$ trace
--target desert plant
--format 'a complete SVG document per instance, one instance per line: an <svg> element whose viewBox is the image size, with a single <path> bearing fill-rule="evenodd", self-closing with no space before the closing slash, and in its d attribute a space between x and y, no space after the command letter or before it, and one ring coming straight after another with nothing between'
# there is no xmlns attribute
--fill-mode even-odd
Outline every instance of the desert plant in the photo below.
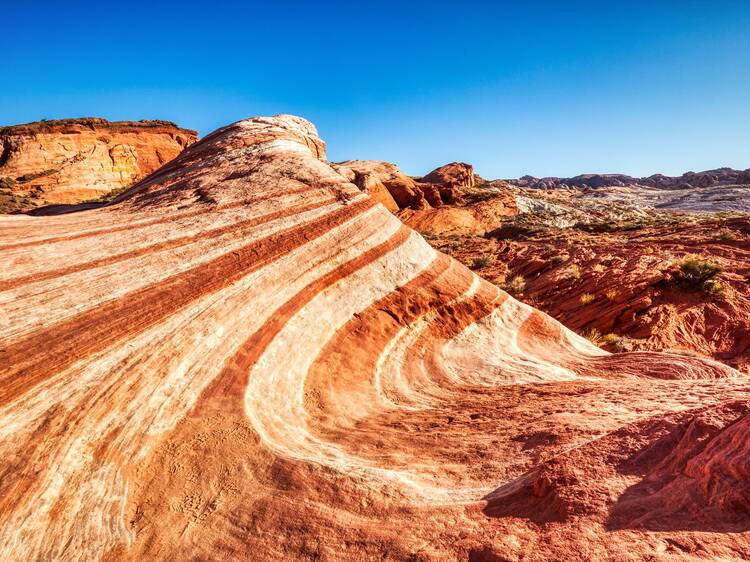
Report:
<svg viewBox="0 0 750 562"><path fill-rule="evenodd" d="M614 289L609 289L605 294L606 298L610 301L612 301L617 297L619 293L618 291Z"/></svg>
<svg viewBox="0 0 750 562"><path fill-rule="evenodd" d="M564 275L564 279L580 279L581 273L580 266L577 264L571 264L567 269Z"/></svg>
<svg viewBox="0 0 750 562"><path fill-rule="evenodd" d="M722 241L729 241L736 240L737 236L736 232L728 228L724 228L719 231L718 239Z"/></svg>
<svg viewBox="0 0 750 562"><path fill-rule="evenodd" d="M602 334L597 328L591 328L584 332L584 336L592 343L596 345L600 344L602 340Z"/></svg>
<svg viewBox="0 0 750 562"><path fill-rule="evenodd" d="M601 264L596 264L591 268L592 272L599 273L601 273L605 271L605 267Z"/></svg>
<svg viewBox="0 0 750 562"><path fill-rule="evenodd" d="M609 333L601 338L601 343L605 344L616 351L620 352L633 351L633 343L631 339L626 336L621 336L614 333Z"/></svg>
<svg viewBox="0 0 750 562"><path fill-rule="evenodd" d="M714 279L710 279L704 283L703 288L702 286L703 291L712 296L717 296L723 294L725 290L725 285L719 281Z"/></svg>
<svg viewBox="0 0 750 562"><path fill-rule="evenodd" d="M586 305L589 304L595 300L595 295L594 295L590 293L585 293L581 295L579 300L582 305Z"/></svg>
<svg viewBox="0 0 750 562"><path fill-rule="evenodd" d="M471 269L481 269L486 267L491 264L491 260L487 257L478 257L473 259L471 266Z"/></svg>
<svg viewBox="0 0 750 562"><path fill-rule="evenodd" d="M510 280L506 281L503 287L507 292L513 294L517 294L522 293L525 289L525 285L526 285L524 277L520 275L514 275Z"/></svg>
<svg viewBox="0 0 750 562"><path fill-rule="evenodd" d="M0 188L3 189L9 189L13 188L16 184L16 180L12 178L8 177L0 177Z"/></svg>
<svg viewBox="0 0 750 562"><path fill-rule="evenodd" d="M695 257L687 257L676 263L677 271L674 277L680 285L691 290L702 290L710 294L716 294L721 291L718 288L721 284L713 278L722 272L722 267L713 262Z"/></svg>

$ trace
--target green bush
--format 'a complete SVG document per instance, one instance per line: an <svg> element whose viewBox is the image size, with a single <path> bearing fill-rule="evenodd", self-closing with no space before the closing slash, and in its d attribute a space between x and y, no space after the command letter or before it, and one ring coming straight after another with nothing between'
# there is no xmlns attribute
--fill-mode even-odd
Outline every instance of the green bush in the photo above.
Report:
<svg viewBox="0 0 750 562"><path fill-rule="evenodd" d="M701 290L711 294L716 294L721 291L721 284L713 278L722 273L722 268L717 264L710 261L694 257L687 257L677 263L677 271L674 277L680 285L691 290Z"/></svg>

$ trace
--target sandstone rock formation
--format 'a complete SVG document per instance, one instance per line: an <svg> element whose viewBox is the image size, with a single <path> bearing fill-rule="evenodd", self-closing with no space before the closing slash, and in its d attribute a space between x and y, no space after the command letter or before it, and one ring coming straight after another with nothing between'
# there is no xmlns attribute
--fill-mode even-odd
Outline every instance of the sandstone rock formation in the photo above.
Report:
<svg viewBox="0 0 750 562"><path fill-rule="evenodd" d="M418 181L404 174L397 166L387 162L356 160L331 165L348 180L392 211L396 212L403 222L425 234L434 235L450 235L483 234L498 227L503 217L518 213L515 199L503 182L495 182L481 189L475 189L473 169L470 164L452 163L437 169Z"/></svg>
<svg viewBox="0 0 750 562"><path fill-rule="evenodd" d="M332 167L341 174L350 182L355 184L363 191L382 204L391 211L396 211L401 208L425 206L423 194L416 187L413 181L399 170L395 165L380 161L368 161L359 160L333 164Z"/></svg>
<svg viewBox="0 0 750 562"><path fill-rule="evenodd" d="M324 161L324 146L310 123L290 116L244 120L212 133L115 201L93 210L47 217L0 216L0 363L0 551L4 559L47 560L251 559L256 560L538 560L747 559L750 555L746 460L749 442L742 438L747 420L748 383L737 371L707 359L652 353L610 355L436 251L384 207ZM648 479L678 473L677 495L665 494L679 519L642 517L655 493ZM714 523L706 522L699 509L710 507ZM670 442L681 443L673 458L667 459Z"/></svg>
<svg viewBox="0 0 750 562"><path fill-rule="evenodd" d="M457 162L453 162L442 166L429 173L421 179L422 182L438 184L448 187L461 189L474 187L476 182L473 167L469 164Z"/></svg>
<svg viewBox="0 0 750 562"><path fill-rule="evenodd" d="M40 122L0 128L0 197L7 210L25 210L46 203L76 203L101 196L117 189L128 187L171 160L197 139L197 132L178 128L174 124L162 121L112 122L97 117Z"/></svg>

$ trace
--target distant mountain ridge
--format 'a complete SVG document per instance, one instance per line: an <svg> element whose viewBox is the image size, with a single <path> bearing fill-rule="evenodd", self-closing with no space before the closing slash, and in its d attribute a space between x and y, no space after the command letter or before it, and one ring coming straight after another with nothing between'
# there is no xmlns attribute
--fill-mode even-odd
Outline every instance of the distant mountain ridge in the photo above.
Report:
<svg viewBox="0 0 750 562"><path fill-rule="evenodd" d="M659 174L638 178L622 174L582 174L571 178L551 177L537 178L528 174L517 179L505 180L516 186L542 189L559 188L581 188L622 187L636 185L648 187L671 189L682 189L720 185L735 185L750 184L750 169L738 170L726 167L700 172L687 172L680 176L673 177Z"/></svg>

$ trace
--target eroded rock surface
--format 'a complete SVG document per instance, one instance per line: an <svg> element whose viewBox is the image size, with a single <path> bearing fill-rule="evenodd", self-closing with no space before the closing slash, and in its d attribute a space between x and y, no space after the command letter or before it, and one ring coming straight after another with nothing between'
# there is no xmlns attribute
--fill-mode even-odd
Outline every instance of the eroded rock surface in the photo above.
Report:
<svg viewBox="0 0 750 562"><path fill-rule="evenodd" d="M244 120L212 133L112 203L93 210L47 217L0 216L0 362L0 550L4 559L109 560L249 559L258 560L741 560L750 557L745 430L750 382L737 371L707 359L655 353L608 354L430 247L425 240L325 161L324 145L309 122L290 116ZM681 514L678 519L642 517L657 489L638 485L679 473L671 506ZM681 443L670 461L664 440ZM700 510L709 506L715 519L707 523ZM716 479L730 471L733 483Z"/></svg>
<svg viewBox="0 0 750 562"><path fill-rule="evenodd" d="M656 213L588 214L588 222L578 222L587 209L581 205L576 213L551 211L540 206L508 220L499 228L482 237L432 238L433 245L449 252L482 275L502 286L512 287L520 299L548 313L570 328L591 338L611 350L670 350L709 356L750 373L750 220L745 216L723 216ZM688 286L680 282L681 265L686 259L714 265L721 270L708 287ZM605 204L609 213L617 210Z"/></svg>
<svg viewBox="0 0 750 562"><path fill-rule="evenodd" d="M96 198L118 189L129 187L169 161L197 139L197 132L180 128L166 121L112 122L97 117L42 122L0 128L0 201L5 211L26 210L45 204L72 204Z"/></svg>
<svg viewBox="0 0 750 562"><path fill-rule="evenodd" d="M378 161L356 160L331 165L349 181L396 213L404 223L427 235L450 235L483 234L496 228L501 224L504 217L516 214L518 210L516 199L505 182L500 181L477 188L472 166L468 164L454 163L440 167L420 180L407 176L394 164Z"/></svg>

